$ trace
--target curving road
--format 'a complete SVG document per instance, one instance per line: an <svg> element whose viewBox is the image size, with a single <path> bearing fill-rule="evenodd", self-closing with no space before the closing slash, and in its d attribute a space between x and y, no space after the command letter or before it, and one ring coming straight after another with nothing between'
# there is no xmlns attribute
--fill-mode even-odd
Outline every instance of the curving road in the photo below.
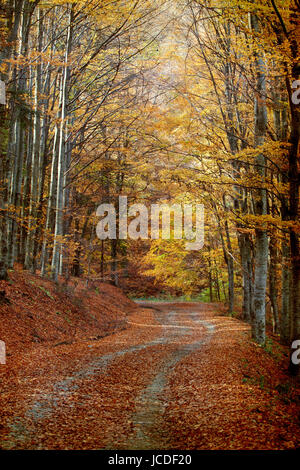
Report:
<svg viewBox="0 0 300 470"><path fill-rule="evenodd" d="M283 449L296 448L300 441L300 433L296 414L276 394L261 386L257 379L277 370L268 355L250 341L249 326L241 321L224 316L217 311L218 305L189 303L142 304L128 318L127 328L105 338L52 347L41 348L23 355L19 364L10 374L12 381L0 395L0 409L7 411L0 423L0 449L103 449L120 450L215 449Z"/></svg>
<svg viewBox="0 0 300 470"><path fill-rule="evenodd" d="M197 305L192 309L185 309L179 304L155 304L140 304L143 309L151 309L151 315L144 318L142 314L137 318L129 318L126 341L122 340L123 333L117 333L111 337L111 344L115 350L101 354L101 339L97 345L97 350L93 359L80 368L75 368L73 372L53 383L50 389L38 393L28 406L23 416L17 416L10 420L7 439L1 444L3 449L32 448L42 449L47 448L47 444L39 442L39 435L43 427L43 435L47 434L48 423L59 426L62 409L68 401L72 402L72 397L75 393L77 402L85 403L85 382L111 373L121 359L127 368L130 377L135 355L135 374L137 362L140 374L144 374L146 369L152 369L149 380L146 376L144 386L136 390L135 383L132 384L132 394L134 402L134 410L130 417L130 433L118 436L116 441L116 432L106 435L104 447L100 441L97 448L148 449L161 449L170 447L167 433L163 426L164 412L168 402L168 380L177 364L185 357L191 354L209 341L215 326L202 318L203 305ZM107 390L106 402L102 406L111 407L115 406L111 400L111 390ZM151 331L152 340L145 341L144 333ZM74 449L80 438L76 433L76 421L75 430ZM59 435L60 449L64 444L64 435ZM146 360L138 361L142 351ZM56 447L52 435L50 448ZM78 435L80 432L80 418L78 419ZM70 448L69 441L65 448ZM153 362L157 355L158 361ZM102 343L106 345L107 339Z"/></svg>

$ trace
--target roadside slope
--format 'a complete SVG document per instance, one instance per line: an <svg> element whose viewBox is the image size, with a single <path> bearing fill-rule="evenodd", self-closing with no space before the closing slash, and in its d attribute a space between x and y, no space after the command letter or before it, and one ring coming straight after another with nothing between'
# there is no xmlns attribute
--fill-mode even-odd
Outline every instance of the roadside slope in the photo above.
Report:
<svg viewBox="0 0 300 470"><path fill-rule="evenodd" d="M50 281L23 271L10 272L10 280L0 282L0 339L6 343L8 358L16 353L45 345L53 345L61 343L71 343L79 339L87 338L91 339L102 337L126 327L126 317L128 313L136 308L135 304L124 295L121 290L109 284L98 283L90 289L86 289L82 280L72 278L68 284L56 284Z"/></svg>

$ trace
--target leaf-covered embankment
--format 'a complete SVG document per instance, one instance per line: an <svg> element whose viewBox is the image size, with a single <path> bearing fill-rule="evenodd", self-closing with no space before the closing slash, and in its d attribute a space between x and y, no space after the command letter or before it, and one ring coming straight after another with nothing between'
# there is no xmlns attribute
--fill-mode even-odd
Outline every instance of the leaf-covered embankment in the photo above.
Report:
<svg viewBox="0 0 300 470"><path fill-rule="evenodd" d="M87 289L83 280L71 279L68 284L57 284L28 273L15 271L11 273L9 281L0 281L0 339L6 343L7 357L9 358L18 352L46 345L58 344L63 342L70 343L83 338L98 338L126 327L126 314L135 308L135 304L131 301L117 288L109 284L99 283Z"/></svg>

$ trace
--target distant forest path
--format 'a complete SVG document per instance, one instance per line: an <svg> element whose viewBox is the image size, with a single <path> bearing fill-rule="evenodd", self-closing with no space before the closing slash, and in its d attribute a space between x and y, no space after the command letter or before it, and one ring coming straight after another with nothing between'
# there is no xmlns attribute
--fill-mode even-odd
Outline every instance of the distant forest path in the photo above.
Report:
<svg viewBox="0 0 300 470"><path fill-rule="evenodd" d="M1 448L6 449L266 449L296 448L300 435L296 417L292 416L291 404L280 402L268 389L265 381L262 387L258 348L249 339L249 327L241 321L221 315L216 304L184 303L143 303L139 309L128 317L128 328L115 334L102 339L58 346L41 352L39 357L32 357L31 373L20 374L10 397L13 413L0 427Z"/></svg>

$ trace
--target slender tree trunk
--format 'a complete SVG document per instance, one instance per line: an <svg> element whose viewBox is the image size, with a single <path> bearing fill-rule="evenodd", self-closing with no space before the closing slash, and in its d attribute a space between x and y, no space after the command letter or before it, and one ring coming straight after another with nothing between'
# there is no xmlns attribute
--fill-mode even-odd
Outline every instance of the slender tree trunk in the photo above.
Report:
<svg viewBox="0 0 300 470"><path fill-rule="evenodd" d="M282 245L282 290L281 294L282 298L281 305L280 335L281 344L289 345L291 335L290 328L290 324L289 313L290 315L289 306L289 302L290 296L289 292L290 286L290 265L289 267L290 259L290 247L288 241L284 238Z"/></svg>
<svg viewBox="0 0 300 470"><path fill-rule="evenodd" d="M277 267L278 265L278 254L276 244L276 239L273 237L271 237L270 242L270 252L269 275L269 292L274 323L274 332L279 335L280 327L279 315L278 302L278 275L277 277L278 271Z"/></svg>
<svg viewBox="0 0 300 470"><path fill-rule="evenodd" d="M251 316L252 294L253 290L252 273L252 255L250 235L247 233L240 233L238 237L239 243L241 260L243 280L243 318L246 322L251 323Z"/></svg>
<svg viewBox="0 0 300 470"><path fill-rule="evenodd" d="M35 269L34 248L38 222L37 218L38 204L38 191L40 179L39 168L40 153L41 131L40 100L40 98L42 91L42 70L41 65L39 62L36 67L35 84L34 108L32 157L31 164L31 189L29 215L28 233L26 245L25 266L26 269L31 269L34 273ZM41 19L40 8L38 12L39 29L38 38L38 50L40 53L42 49L43 33L43 24Z"/></svg>
<svg viewBox="0 0 300 470"><path fill-rule="evenodd" d="M69 12L69 21L64 70L63 74L62 89L62 105L61 120L59 134L58 163L57 183L56 204L55 232L54 235L54 244L52 257L51 270L53 280L57 281L60 268L60 256L62 247L63 227L63 187L65 164L65 131L67 112L68 89L69 73L68 59L70 55L72 46L73 26L73 19L74 9L73 11L73 4Z"/></svg>
<svg viewBox="0 0 300 470"><path fill-rule="evenodd" d="M255 341L263 345L265 342L265 334L266 314L265 310L266 300L266 290L268 266L268 237L267 232L262 223L262 227L257 227L255 231L255 266L254 289L252 308L252 315L253 321L252 330L252 334ZM265 72L265 65L262 52L255 53L256 83L254 145L259 152L256 158L257 173L263 185L265 178L265 158L263 154L258 148L264 144L267 125L266 93ZM266 215L267 211L267 197L265 189L260 189L254 192L254 203L255 215L260 216ZM251 28L257 33L261 32L257 16L251 12L250 17Z"/></svg>

